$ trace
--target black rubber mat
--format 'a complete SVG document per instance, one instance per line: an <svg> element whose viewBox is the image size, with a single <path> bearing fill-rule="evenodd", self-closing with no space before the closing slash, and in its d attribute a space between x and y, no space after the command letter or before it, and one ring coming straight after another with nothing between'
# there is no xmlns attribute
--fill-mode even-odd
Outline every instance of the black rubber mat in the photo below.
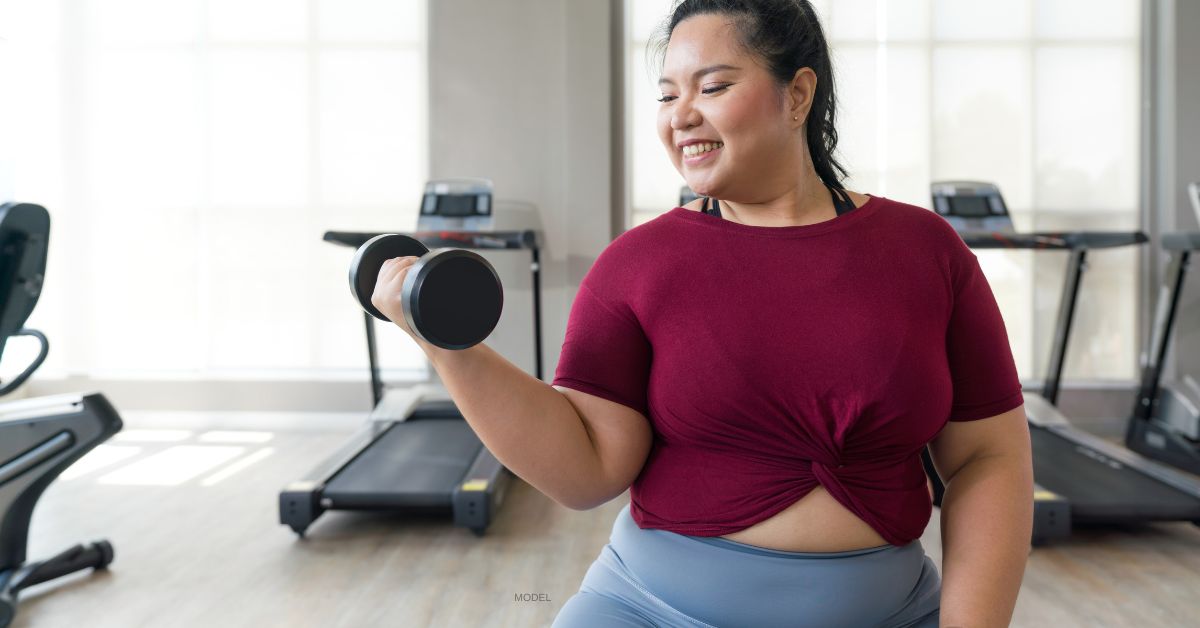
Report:
<svg viewBox="0 0 1200 628"><path fill-rule="evenodd" d="M395 424L365 449L326 485L322 496L332 500L335 508L379 509L440 506L450 507L453 490L462 480L482 448L482 444L465 420L410 420Z"/></svg>

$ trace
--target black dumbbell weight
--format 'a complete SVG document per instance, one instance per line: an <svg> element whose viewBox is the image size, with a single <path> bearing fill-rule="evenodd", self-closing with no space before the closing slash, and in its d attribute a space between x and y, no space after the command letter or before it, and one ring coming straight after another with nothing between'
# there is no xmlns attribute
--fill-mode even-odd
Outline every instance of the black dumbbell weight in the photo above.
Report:
<svg viewBox="0 0 1200 628"><path fill-rule="evenodd" d="M483 257L471 251L448 248L431 251L415 238L397 234L385 234L374 237L359 247L350 265L349 278L352 293L363 309L378 319L391 322L370 302L383 262L393 258L414 256L420 258L409 270L402 287L402 302L404 314L410 329L421 338L438 347L455 350L466 349L483 341L495 328L499 320L503 303L503 289L496 271Z"/></svg>

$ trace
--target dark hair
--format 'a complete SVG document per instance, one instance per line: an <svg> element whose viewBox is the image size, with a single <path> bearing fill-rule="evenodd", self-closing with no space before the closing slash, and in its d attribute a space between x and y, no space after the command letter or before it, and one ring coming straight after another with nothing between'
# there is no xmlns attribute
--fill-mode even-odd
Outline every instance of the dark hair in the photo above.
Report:
<svg viewBox="0 0 1200 628"><path fill-rule="evenodd" d="M807 145L817 174L827 187L840 189L847 172L834 155L838 140L835 124L836 102L831 57L822 27L812 6L807 0L682 0L676 4L669 18L660 29L651 48L657 58L660 67L672 34L678 24L690 17L705 14L729 15L737 28L741 46L762 58L773 77L782 85L790 84L798 69L808 67L815 72L817 79L816 90L806 124Z"/></svg>

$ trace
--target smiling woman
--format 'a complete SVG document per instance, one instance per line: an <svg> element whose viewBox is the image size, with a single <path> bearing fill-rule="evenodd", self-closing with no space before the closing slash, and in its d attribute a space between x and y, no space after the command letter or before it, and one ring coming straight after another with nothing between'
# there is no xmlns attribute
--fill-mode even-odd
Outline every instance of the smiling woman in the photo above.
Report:
<svg viewBox="0 0 1200 628"><path fill-rule="evenodd" d="M704 196L722 195L733 198L764 198L783 186L794 185L794 176L781 176L777 182L743 176L748 173L798 173L811 169L827 188L841 188L846 171L833 155L837 145L835 91L829 52L822 29L811 7L794 13L790 19L746 19L744 3L715 1L704 3L685 3L673 14L667 28L672 37L659 43L664 65L659 83L662 92L658 123L659 136L673 162L693 190ZM726 160L718 162L719 150L709 150L692 157L681 150L695 144L724 146L731 141ZM790 141L797 130L803 130L805 143ZM782 160L785 167L774 167Z"/></svg>
<svg viewBox="0 0 1200 628"><path fill-rule="evenodd" d="M572 310L554 384L572 392L594 432L619 432L616 412L600 410L600 398L642 413L652 429L652 446L630 489L631 502L614 523L612 537L554 623L559 628L603 625L936 626L939 622L1002 626L1012 614L1030 534L1032 475L1022 396L1002 317L975 257L946 222L924 208L844 190L845 170L837 160L836 102L828 46L812 5L803 0L684 0L675 5L662 37L657 134L673 166L700 198L626 232L604 251L584 279ZM946 588L919 541L933 510L919 454L928 446L953 498L944 502ZM621 449L634 452L643 443L628 429Z"/></svg>

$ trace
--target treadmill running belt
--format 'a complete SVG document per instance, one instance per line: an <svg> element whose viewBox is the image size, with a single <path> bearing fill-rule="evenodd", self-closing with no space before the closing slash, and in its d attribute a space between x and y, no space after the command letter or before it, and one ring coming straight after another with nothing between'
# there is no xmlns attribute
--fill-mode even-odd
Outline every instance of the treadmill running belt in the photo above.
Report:
<svg viewBox="0 0 1200 628"><path fill-rule="evenodd" d="M454 489L463 479L482 447L482 443L464 420L426 420L397 422L327 483L322 496L332 501L333 507L343 509L395 509L409 507L440 507L451 508Z"/></svg>
<svg viewBox="0 0 1200 628"><path fill-rule="evenodd" d="M1078 523L1114 523L1153 520L1200 520L1200 501L1121 463L1046 430L1031 426L1035 479L1038 484L1069 499L1072 521Z"/></svg>

